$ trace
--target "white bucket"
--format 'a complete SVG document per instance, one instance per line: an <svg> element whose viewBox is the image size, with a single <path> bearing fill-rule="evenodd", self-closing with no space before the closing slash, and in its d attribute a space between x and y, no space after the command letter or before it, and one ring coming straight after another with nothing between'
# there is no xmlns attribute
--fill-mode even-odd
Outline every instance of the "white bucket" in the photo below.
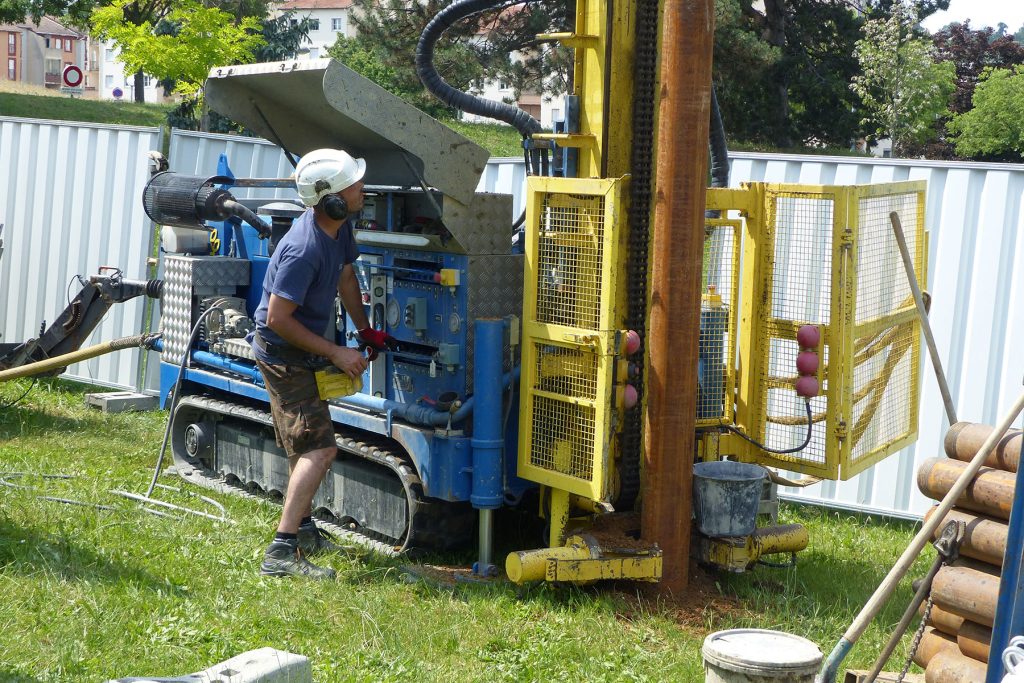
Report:
<svg viewBox="0 0 1024 683"><path fill-rule="evenodd" d="M812 683L820 668L823 656L816 644L804 638L778 631L759 629L735 629L712 633L705 639L702 650L705 672L705 683Z"/></svg>

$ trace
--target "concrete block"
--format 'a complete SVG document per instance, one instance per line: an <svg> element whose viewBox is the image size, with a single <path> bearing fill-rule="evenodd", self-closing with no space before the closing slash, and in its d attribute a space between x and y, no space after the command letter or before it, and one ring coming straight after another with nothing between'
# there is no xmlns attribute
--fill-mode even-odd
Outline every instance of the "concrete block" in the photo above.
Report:
<svg viewBox="0 0 1024 683"><path fill-rule="evenodd" d="M159 397L128 391L113 391L115 392L92 393L85 395L85 405L97 407L106 413L117 413L129 411L143 411L156 410L159 406Z"/></svg>
<svg viewBox="0 0 1024 683"><path fill-rule="evenodd" d="M307 657L266 647L247 652L215 665L203 671L182 676L161 678L143 677L128 677L110 680L106 683L312 683L312 669Z"/></svg>

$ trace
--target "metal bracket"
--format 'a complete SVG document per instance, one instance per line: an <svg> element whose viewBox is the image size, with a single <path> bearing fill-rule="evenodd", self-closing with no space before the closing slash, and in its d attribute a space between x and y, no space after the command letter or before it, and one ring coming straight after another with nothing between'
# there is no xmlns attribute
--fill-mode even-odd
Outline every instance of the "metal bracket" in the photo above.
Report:
<svg viewBox="0 0 1024 683"><path fill-rule="evenodd" d="M958 520L951 520L946 524L933 544L938 554L942 557L945 564L949 564L956 561L959 556L959 550L966 532L966 523Z"/></svg>

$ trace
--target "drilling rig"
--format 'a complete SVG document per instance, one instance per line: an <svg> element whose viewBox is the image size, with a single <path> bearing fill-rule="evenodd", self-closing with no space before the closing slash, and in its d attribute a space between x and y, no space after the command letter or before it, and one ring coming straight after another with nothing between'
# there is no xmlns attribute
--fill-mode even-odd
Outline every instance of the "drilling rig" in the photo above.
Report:
<svg viewBox="0 0 1024 683"><path fill-rule="evenodd" d="M494 510L532 505L548 527L541 546L510 553L503 566L512 581L586 582L620 578L685 585L688 556L729 571L746 571L768 554L794 554L808 545L807 532L798 525L750 527L721 533L705 522L723 513L690 500L694 462L753 466L754 510L777 486L851 477L916 439L920 356L918 319L887 219L892 210L901 214L917 272L925 277L924 186L920 181L866 186L749 185L729 189L725 139L710 83L710 8L660 8L657 0L578 0L573 30L539 37L574 49L574 79L564 118L551 133L517 107L483 100L449 87L432 67L433 44L448 26L510 3L459 0L430 22L416 51L417 68L428 89L453 107L503 120L521 132L528 173L525 215L513 221L511 196L477 191L489 155L484 149L334 60L304 60L213 68L205 85L208 106L278 145L290 159L322 147L340 147L366 160L366 204L355 222L358 275L370 324L397 339L398 346L369 363L358 392L330 400L339 453L313 503L318 514L356 532L382 549L445 548L478 541L477 576L495 576ZM195 483L282 494L287 486L288 458L275 443L266 390L246 341L274 245L302 212L290 178L237 178L226 156L208 177L156 171L143 195L148 215L162 227L161 400L170 410L170 446L178 474ZM325 337L357 347L353 323L339 304ZM695 19L697 37L658 29ZM801 474L801 479L765 478L765 468Z"/></svg>

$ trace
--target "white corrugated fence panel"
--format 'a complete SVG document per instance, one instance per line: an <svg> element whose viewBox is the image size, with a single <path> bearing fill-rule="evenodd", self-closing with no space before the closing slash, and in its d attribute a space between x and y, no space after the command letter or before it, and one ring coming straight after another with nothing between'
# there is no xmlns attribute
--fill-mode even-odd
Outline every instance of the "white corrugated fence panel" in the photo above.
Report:
<svg viewBox="0 0 1024 683"><path fill-rule="evenodd" d="M6 249L0 260L0 333L4 342L21 342L38 335L41 322L54 320L68 305L69 284L72 295L80 287L70 282L75 275L87 276L97 273L100 266L119 266L127 278L146 280L146 260L153 237L152 224L144 213L141 197L148 175L147 151L161 148L161 129L0 117L0 166L6 173L0 180L0 222L5 224L2 236ZM72 365L64 377L120 388L135 388L138 378L141 352L124 350ZM139 298L114 306L83 346L141 333L145 299Z"/></svg>

